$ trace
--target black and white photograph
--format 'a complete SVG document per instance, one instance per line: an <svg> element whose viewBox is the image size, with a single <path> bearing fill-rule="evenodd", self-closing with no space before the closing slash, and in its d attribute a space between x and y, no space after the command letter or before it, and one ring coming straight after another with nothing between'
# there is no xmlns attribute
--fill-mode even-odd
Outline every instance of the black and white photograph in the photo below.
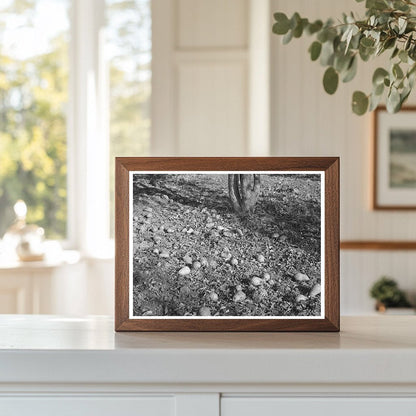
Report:
<svg viewBox="0 0 416 416"><path fill-rule="evenodd" d="M266 318L319 318L324 316L324 205L324 172L139 172L130 172L130 288L130 318L233 318L261 317Z"/></svg>

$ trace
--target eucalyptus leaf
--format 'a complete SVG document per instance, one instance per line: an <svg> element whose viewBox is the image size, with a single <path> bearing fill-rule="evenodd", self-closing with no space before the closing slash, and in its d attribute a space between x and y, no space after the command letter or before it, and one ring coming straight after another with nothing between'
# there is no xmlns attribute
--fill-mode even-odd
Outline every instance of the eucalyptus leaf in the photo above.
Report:
<svg viewBox="0 0 416 416"><path fill-rule="evenodd" d="M377 68L374 73L373 75L372 82L374 87L376 87L381 84L384 84L384 79L389 75L388 71L383 68Z"/></svg>
<svg viewBox="0 0 416 416"><path fill-rule="evenodd" d="M400 79L403 78L404 74L399 64L395 64L392 69L392 73L396 79Z"/></svg>
<svg viewBox="0 0 416 416"><path fill-rule="evenodd" d="M380 103L382 96L382 95L371 94L369 102L369 107L368 111L373 111L377 108Z"/></svg>
<svg viewBox="0 0 416 416"><path fill-rule="evenodd" d="M324 76L323 81L324 88L327 93L331 95L335 93L338 87L339 79L339 75L336 70L332 67L329 67L325 72Z"/></svg>
<svg viewBox="0 0 416 416"><path fill-rule="evenodd" d="M399 92L396 88L392 88L390 93L387 98L387 110L391 113L396 113L400 107L401 100L401 96Z"/></svg>
<svg viewBox="0 0 416 416"><path fill-rule="evenodd" d="M369 106L369 99L366 94L360 91L355 91L353 95L352 104L352 109L354 113L358 115L362 115L366 113Z"/></svg>
<svg viewBox="0 0 416 416"><path fill-rule="evenodd" d="M320 42L316 41L312 43L309 49L310 54L311 58L312 61L316 61L319 57L321 53L322 49L322 45Z"/></svg>
<svg viewBox="0 0 416 416"><path fill-rule="evenodd" d="M279 12L274 14L274 18L276 22L273 26L273 32L280 35L284 35L285 34L289 31L290 27L290 22L288 18L284 13Z"/></svg>
<svg viewBox="0 0 416 416"><path fill-rule="evenodd" d="M358 65L356 56L353 56L350 62L350 65L347 70L344 74L342 81L345 83L349 82L352 80L353 80L357 73Z"/></svg>
<svg viewBox="0 0 416 416"><path fill-rule="evenodd" d="M284 34L282 41L283 45L285 45L289 43L290 43L290 42L293 38L293 31L291 30L289 30L285 36Z"/></svg>
<svg viewBox="0 0 416 416"><path fill-rule="evenodd" d="M333 64L334 60L334 49L333 42L329 41L328 41L323 44L321 53L320 58L320 62L322 66L330 66Z"/></svg>

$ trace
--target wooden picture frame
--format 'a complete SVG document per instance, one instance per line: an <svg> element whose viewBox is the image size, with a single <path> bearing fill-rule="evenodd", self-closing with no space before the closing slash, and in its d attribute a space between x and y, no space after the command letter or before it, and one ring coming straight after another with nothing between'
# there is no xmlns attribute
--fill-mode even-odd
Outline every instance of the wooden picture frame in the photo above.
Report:
<svg viewBox="0 0 416 416"><path fill-rule="evenodd" d="M177 157L155 158L124 157L116 158L115 211L115 246L116 250L115 267L115 331L122 331L313 331L339 331L340 300L339 283L339 157L288 158L284 157L249 158L181 158ZM133 237L140 238L140 232L132 231L136 220L132 217L136 202L132 202L142 180L155 172L165 174L177 181L172 175L179 172L187 178L194 174L199 178L204 174L217 175L240 178L247 176L264 175L262 180L275 181L270 183L279 184L287 180L307 181L302 183L314 184L308 175L319 175L320 221L319 243L321 248L319 261L322 287L321 302L321 314L316 316L219 316L135 316L133 310L133 271L142 269L133 267ZM153 255L150 246L138 261L146 261ZM275 244L284 244L289 250L292 246L290 240ZM295 195L296 191L286 187L291 194ZM296 214L293 214L293 223L296 223ZM145 198L152 198L151 194L145 194ZM288 296L293 298L294 294L289 292ZM133 181L136 187L133 192ZM243 171L248 175L240 175ZM227 264L230 271L232 266Z"/></svg>
<svg viewBox="0 0 416 416"><path fill-rule="evenodd" d="M395 144L402 142L402 146L411 146L412 150L416 150L416 107L409 106L405 107L398 114L389 114L384 106L380 106L373 112L373 200L372 206L374 210L406 211L416 209L416 170L408 169L410 160L416 165L416 152L400 151L400 147ZM396 149L392 150L394 145Z"/></svg>

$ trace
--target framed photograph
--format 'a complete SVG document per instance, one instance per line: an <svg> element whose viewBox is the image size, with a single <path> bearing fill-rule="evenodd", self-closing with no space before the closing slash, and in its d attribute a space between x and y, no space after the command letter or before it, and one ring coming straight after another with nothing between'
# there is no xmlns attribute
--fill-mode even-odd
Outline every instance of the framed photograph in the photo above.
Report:
<svg viewBox="0 0 416 416"><path fill-rule="evenodd" d="M377 210L409 210L416 209L416 107L407 107L402 109L400 113L390 115L384 107L380 107L374 113L374 151L373 208Z"/></svg>
<svg viewBox="0 0 416 416"><path fill-rule="evenodd" d="M339 331L339 158L135 158L116 158L116 206L115 331Z"/></svg>

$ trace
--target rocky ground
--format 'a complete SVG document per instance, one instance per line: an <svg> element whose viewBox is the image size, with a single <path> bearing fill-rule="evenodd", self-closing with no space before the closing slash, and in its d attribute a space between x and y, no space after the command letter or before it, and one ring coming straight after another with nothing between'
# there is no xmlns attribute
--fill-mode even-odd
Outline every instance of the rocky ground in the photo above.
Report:
<svg viewBox="0 0 416 416"><path fill-rule="evenodd" d="M261 175L262 191L254 212L243 218L232 211L228 198L227 175L165 175L152 185L148 175L135 175L134 181L133 238L133 307L135 316L315 316L321 314L320 277L321 270L320 255L320 177L316 175Z"/></svg>

